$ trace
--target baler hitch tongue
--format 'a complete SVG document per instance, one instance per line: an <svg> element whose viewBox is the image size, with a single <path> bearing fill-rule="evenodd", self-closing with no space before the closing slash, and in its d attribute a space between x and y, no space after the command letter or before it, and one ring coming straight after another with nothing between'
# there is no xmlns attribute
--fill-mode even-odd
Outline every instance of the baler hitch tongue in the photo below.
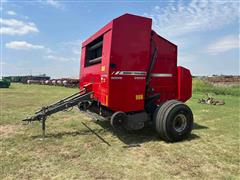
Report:
<svg viewBox="0 0 240 180"><path fill-rule="evenodd" d="M74 94L59 101L55 103L45 107L43 107L35 113L35 115L26 118L22 120L22 121L30 123L30 122L34 121L38 121L42 123L43 138L45 135L45 122L48 116L49 116L60 111L63 111L73 107L77 105L81 102L86 101L91 101L93 92L87 92L86 89L84 89L79 92Z"/></svg>
<svg viewBox="0 0 240 180"><path fill-rule="evenodd" d="M30 122L35 121L42 121L40 120L44 119L44 115L36 114L30 117L28 117L22 120L23 121L30 123Z"/></svg>

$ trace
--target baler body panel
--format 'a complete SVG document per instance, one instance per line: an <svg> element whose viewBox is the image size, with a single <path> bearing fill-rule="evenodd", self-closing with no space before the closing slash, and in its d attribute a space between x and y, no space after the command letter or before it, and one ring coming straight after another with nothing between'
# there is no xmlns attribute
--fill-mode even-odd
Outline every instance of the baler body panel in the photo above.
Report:
<svg viewBox="0 0 240 180"><path fill-rule="evenodd" d="M177 46L158 35L151 29L152 21L151 19L133 15L126 14L113 20L88 39L82 45L81 61L80 78L80 88L87 84L92 83L94 95L94 99L104 106L113 111L134 112L144 110L145 102L146 98L156 94L160 94L160 98L156 100L155 104L159 104L171 99L177 99L185 101L192 96L189 87L190 83L185 86L181 85L187 77L189 83L189 74L186 71L177 69ZM157 49L157 54L153 68L150 73L149 70L154 50ZM151 75L149 86L151 91L146 94L146 85L148 71ZM186 89L188 89L186 92L182 92Z"/></svg>
<svg viewBox="0 0 240 180"><path fill-rule="evenodd" d="M191 74L189 70L183 67L179 66L178 68L177 66L178 78L177 82L178 88L178 95L176 99L180 100L178 101L182 101L184 102L191 98L192 94L192 79Z"/></svg>
<svg viewBox="0 0 240 180"><path fill-rule="evenodd" d="M112 110L117 111L129 112L130 111L140 111L144 109L144 101L146 82L146 72L148 68L150 56L150 50L151 28L152 23L151 19L145 18L140 18L137 16L125 15L118 18L113 21L112 39L111 58L111 62L115 67L110 69L110 78L111 76L109 91L109 106Z"/></svg>
<svg viewBox="0 0 240 180"><path fill-rule="evenodd" d="M154 90L152 94L156 93L160 93L160 99L156 100L158 104L167 100L174 99L176 99L177 95L177 68L176 70L177 64L177 46L158 35L153 31L152 32L152 36L151 55L153 52L154 48L157 48L158 53L155 61L153 70L149 73L151 74L150 87Z"/></svg>

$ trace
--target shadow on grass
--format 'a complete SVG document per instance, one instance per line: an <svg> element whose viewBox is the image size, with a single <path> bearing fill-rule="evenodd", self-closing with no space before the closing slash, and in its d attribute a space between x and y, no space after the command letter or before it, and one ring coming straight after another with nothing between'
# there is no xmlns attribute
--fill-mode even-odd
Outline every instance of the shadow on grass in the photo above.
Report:
<svg viewBox="0 0 240 180"><path fill-rule="evenodd" d="M193 128L193 129L197 130L204 129L208 129L208 127L206 126L201 125L196 123L194 123Z"/></svg>
<svg viewBox="0 0 240 180"><path fill-rule="evenodd" d="M101 140L110 146L110 143L105 139L101 136L101 134L107 131L108 131L117 136L119 140L121 140L124 144L128 145L124 147L133 147L138 146L143 143L151 141L162 141L159 136L156 132L152 125L148 124L146 124L146 125L143 129L134 131L120 130L116 130L112 128L109 122L110 121L94 121L104 129L93 129L89 130L89 129L79 131L63 132L46 134L44 138L63 138L63 136L75 136L90 135L94 134L98 136ZM190 141L195 140L201 138L197 135L192 133L185 141ZM200 125L196 123L194 123L194 129L207 129L208 127ZM42 138L42 135L38 135L36 136L32 136L33 139L40 138Z"/></svg>
<svg viewBox="0 0 240 180"><path fill-rule="evenodd" d="M58 138L60 139L64 137L65 136L77 136L88 135L92 135L92 133L88 130L83 130L79 131L69 131L65 132L67 131L56 133L46 133L45 138ZM41 138L43 137L42 134L38 134L40 135L32 136L30 137L33 139ZM96 130L95 129L96 133L100 133L104 131L103 129L98 129L100 130Z"/></svg>
<svg viewBox="0 0 240 180"><path fill-rule="evenodd" d="M157 133L151 124L146 124L144 128L140 130L135 131L117 130L113 129L108 121L97 121L96 123L103 127L105 129L112 132L113 134L117 136L119 140L120 140L127 145L132 146L140 144L151 141L162 141ZM197 135L192 133L185 141L190 141L195 140L201 138ZM200 125L199 125L196 127L204 127Z"/></svg>

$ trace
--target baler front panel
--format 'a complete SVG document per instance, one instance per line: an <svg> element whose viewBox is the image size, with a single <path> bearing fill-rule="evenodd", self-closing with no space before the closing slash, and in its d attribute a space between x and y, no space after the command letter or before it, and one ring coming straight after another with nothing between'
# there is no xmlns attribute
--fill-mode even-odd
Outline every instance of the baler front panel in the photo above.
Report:
<svg viewBox="0 0 240 180"><path fill-rule="evenodd" d="M111 44L112 36L112 31L107 31L109 32L105 33L104 38L103 52L102 56L103 60L101 66L101 78L100 89L99 89L101 96L100 100L101 104L108 107L109 95L109 73L110 55Z"/></svg>
<svg viewBox="0 0 240 180"><path fill-rule="evenodd" d="M93 83L92 88L94 92L94 97L97 99L101 98L100 97L100 93L99 91L101 72L100 70L101 64L96 64L91 66L85 67L85 61L86 47L83 47L82 50L82 58L81 69L80 84L80 88L83 88L83 86L89 83Z"/></svg>
<svg viewBox="0 0 240 180"><path fill-rule="evenodd" d="M102 104L106 106L108 106L108 96L109 92L108 90L109 78L108 73L109 75L109 61L110 57L111 37L112 33L111 28L111 23L110 23L86 41L83 44L81 60L80 81L80 88L82 88L85 84L92 83L92 85L94 93L94 98Z"/></svg>

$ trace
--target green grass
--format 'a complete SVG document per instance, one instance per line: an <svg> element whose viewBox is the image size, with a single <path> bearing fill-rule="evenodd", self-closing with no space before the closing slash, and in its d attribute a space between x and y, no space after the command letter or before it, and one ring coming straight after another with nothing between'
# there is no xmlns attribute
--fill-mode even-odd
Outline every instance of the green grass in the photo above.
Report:
<svg viewBox="0 0 240 180"><path fill-rule="evenodd" d="M193 86L193 93L201 92L204 93L213 93L219 95L227 95L240 96L240 85L232 86L233 87L227 86L215 86L209 83L207 83L199 79L195 78L194 77Z"/></svg>
<svg viewBox="0 0 240 180"><path fill-rule="evenodd" d="M234 96L228 95L214 95L218 99L222 99L227 103L222 106L215 106L200 104L196 103L198 99L204 97L208 85L201 84L198 88L196 80L194 80L193 97L187 103L193 111L195 120L194 129L191 136L188 140L177 143L167 143L161 140L152 128L148 127L134 133L118 132L113 131L108 122L94 123L89 116L78 112L77 108L69 112L61 112L50 117L47 121L47 139L41 140L41 129L39 123L33 123L27 126L21 125L21 119L31 114L42 105L46 105L66 96L78 91L78 89L35 85L12 84L9 89L0 89L1 96L1 119L0 123L1 139L0 160L1 166L0 175L0 179L170 179L174 178L183 179L239 179L239 115L240 97L233 92ZM81 122L85 123L112 146L109 146L98 138L87 129ZM123 148L130 144L139 144L140 147Z"/></svg>

